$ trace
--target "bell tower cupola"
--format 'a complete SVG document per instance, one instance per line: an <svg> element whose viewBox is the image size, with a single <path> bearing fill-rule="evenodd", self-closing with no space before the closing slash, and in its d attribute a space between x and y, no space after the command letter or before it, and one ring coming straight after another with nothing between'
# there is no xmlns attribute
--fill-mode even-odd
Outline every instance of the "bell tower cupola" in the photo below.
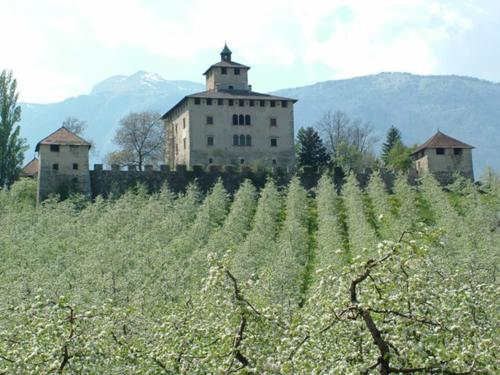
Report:
<svg viewBox="0 0 500 375"><path fill-rule="evenodd" d="M212 65L206 70L204 74L206 77L206 87L207 91L235 90L246 91L251 91L251 87L248 83L248 71L251 67L232 61L232 52L228 47L226 42L220 54L222 60Z"/></svg>
<svg viewBox="0 0 500 375"><path fill-rule="evenodd" d="M232 53L230 49L228 47L226 42L224 46L224 47L220 54L221 56L221 61L231 62L231 57Z"/></svg>

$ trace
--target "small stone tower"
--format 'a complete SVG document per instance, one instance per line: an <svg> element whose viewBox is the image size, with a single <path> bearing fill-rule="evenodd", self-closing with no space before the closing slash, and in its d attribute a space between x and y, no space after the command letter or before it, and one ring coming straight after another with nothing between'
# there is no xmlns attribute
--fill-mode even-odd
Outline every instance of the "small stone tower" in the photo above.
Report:
<svg viewBox="0 0 500 375"><path fill-rule="evenodd" d="M472 152L473 146L468 145L439 131L428 140L414 151L412 155L417 173L420 174L427 172L431 172L441 184L446 185L453 181L453 175L457 173L474 181L472 157Z"/></svg>
<svg viewBox="0 0 500 375"><path fill-rule="evenodd" d="M91 144L63 126L38 143L35 150L38 154L39 164L37 202L41 202L45 199L52 193L57 193L64 197L73 192L80 192L90 197L91 191L88 154Z"/></svg>

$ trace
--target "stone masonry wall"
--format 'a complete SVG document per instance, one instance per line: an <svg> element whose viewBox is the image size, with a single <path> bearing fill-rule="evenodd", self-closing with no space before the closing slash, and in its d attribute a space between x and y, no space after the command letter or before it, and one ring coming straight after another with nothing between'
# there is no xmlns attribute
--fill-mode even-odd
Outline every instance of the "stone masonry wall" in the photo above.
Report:
<svg viewBox="0 0 500 375"><path fill-rule="evenodd" d="M202 191L207 192L216 182L220 177L226 189L231 193L235 192L243 181L248 179L258 188L263 187L270 174L279 186L286 186L290 179L289 175L277 168L272 174L265 171L253 171L248 167L236 168L229 166L221 168L214 166L207 170L195 165L191 170L187 170L185 166L177 166L175 170L171 170L167 165L161 165L159 170L147 165L144 171L137 171L134 167L130 167L126 170L122 170L117 166L112 166L111 170L105 170L101 164L94 164L94 170L90 170L91 188L93 197L100 195L104 197L123 194L127 190L136 186L142 185L150 192L158 192L166 182L171 190L176 193L184 192L190 183L196 182Z"/></svg>
<svg viewBox="0 0 500 375"><path fill-rule="evenodd" d="M102 164L94 164L94 170L90 171L91 188L93 198L100 195L104 197L119 196L129 189L141 185L145 187L149 192L158 192L166 182L171 190L177 193L184 192L189 184L195 182L203 192L207 192L220 178L228 192L233 193L238 189L241 183L248 178L258 190L264 186L268 177L272 177L279 188L285 188L294 174L276 167L273 171L259 170L253 170L246 165L239 168L232 166L219 167L213 166L208 169L196 165L189 171L184 165L178 166L175 170L171 170L167 165L161 165L159 169L155 169L151 166L146 166L145 171L137 171L134 167L130 167L126 170L122 170L117 166L112 166L111 170L104 170ZM321 174L313 168L306 167L298 174L305 189L312 189L316 186ZM332 178L338 188L342 186L345 176L341 169L337 168L332 171ZM382 172L382 176L388 190L392 189L394 181L394 175L388 172ZM361 188L366 187L371 173L369 172L357 175Z"/></svg>

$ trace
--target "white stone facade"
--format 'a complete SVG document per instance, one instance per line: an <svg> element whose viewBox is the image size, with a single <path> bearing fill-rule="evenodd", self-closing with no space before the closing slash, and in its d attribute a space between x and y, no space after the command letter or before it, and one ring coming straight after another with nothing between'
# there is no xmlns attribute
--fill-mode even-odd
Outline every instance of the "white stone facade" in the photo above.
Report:
<svg viewBox="0 0 500 375"><path fill-rule="evenodd" d="M163 116L166 128L167 140L167 164L172 168L179 164L189 167L197 165L205 167L212 165L250 165L277 166L290 169L295 164L294 151L294 128L293 111L294 99L280 97L253 92L248 84L248 67L231 61L229 49L224 49L221 62L211 66L205 73L207 91L187 96Z"/></svg>

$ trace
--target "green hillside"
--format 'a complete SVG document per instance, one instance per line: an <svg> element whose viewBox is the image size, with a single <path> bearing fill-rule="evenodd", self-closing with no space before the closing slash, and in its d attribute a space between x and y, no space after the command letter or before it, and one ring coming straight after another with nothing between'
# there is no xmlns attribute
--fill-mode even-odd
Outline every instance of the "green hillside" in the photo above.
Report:
<svg viewBox="0 0 500 375"><path fill-rule="evenodd" d="M9 374L373 374L377 373L492 374L500 372L498 352L500 311L498 278L500 231L500 184L492 179L480 193L475 186L462 180L445 193L429 175L416 190L399 177L392 194L388 194L376 173L364 193L350 176L339 195L330 180L323 177L313 197L295 180L282 192L271 181L259 192L247 181L232 198L219 182L205 197L192 185L184 195L174 196L166 186L160 194L149 195L140 189L115 199L87 202L77 197L63 202L48 201L38 208L33 207L31 183L19 181L10 192L0 193L0 373Z"/></svg>

